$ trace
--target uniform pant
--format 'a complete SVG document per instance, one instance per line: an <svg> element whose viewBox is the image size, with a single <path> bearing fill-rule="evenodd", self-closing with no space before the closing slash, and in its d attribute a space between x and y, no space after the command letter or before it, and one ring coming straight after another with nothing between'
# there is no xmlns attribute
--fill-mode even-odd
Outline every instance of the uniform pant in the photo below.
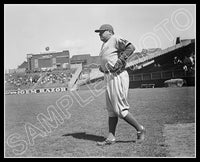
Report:
<svg viewBox="0 0 200 162"><path fill-rule="evenodd" d="M106 109L107 107L109 117L118 117L123 118L128 114L129 106L128 101L127 103L127 98L129 86L129 76L127 71L123 71L122 73L118 74L105 74L104 76L106 84L106 93L105 91L106 97Z"/></svg>

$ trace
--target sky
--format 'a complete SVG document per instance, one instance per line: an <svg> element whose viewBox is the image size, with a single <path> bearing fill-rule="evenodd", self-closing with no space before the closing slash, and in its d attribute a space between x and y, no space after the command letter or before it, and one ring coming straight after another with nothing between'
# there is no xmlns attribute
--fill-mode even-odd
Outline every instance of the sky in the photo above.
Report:
<svg viewBox="0 0 200 162"><path fill-rule="evenodd" d="M102 42L99 40L99 35L93 31L97 29L103 24L110 24L113 26L115 34L131 42L136 48L135 52L139 52L145 48L159 48L164 49L174 45L177 36L183 39L196 39L196 5L166 5L122 4L81 4L30 4L4 4L4 69L12 69L17 67L26 60L26 54L38 54L44 52L46 47L50 48L49 52L60 52L64 50L69 50L71 56L81 54L89 54L92 56L98 56Z"/></svg>

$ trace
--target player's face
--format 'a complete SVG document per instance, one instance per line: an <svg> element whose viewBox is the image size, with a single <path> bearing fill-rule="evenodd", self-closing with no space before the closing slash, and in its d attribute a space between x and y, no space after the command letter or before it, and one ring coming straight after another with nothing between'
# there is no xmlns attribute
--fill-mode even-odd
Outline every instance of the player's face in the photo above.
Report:
<svg viewBox="0 0 200 162"><path fill-rule="evenodd" d="M101 40L101 41L106 42L110 37L110 32L105 30L104 31L100 31L99 35Z"/></svg>

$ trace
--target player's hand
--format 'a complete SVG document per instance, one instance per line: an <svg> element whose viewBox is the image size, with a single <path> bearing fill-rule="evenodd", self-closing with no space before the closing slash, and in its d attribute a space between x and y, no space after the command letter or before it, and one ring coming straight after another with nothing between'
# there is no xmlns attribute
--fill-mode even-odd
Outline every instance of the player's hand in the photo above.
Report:
<svg viewBox="0 0 200 162"><path fill-rule="evenodd" d="M126 66L126 62L120 59L119 58L114 66L114 69L117 70L117 69L121 69Z"/></svg>
<svg viewBox="0 0 200 162"><path fill-rule="evenodd" d="M103 74L104 72L101 66L99 66L99 72L100 70Z"/></svg>
<svg viewBox="0 0 200 162"><path fill-rule="evenodd" d="M107 66L109 70L111 73L115 73L125 68L126 64L126 62L120 59L118 59L114 66L114 67L109 64L107 65L109 66Z"/></svg>

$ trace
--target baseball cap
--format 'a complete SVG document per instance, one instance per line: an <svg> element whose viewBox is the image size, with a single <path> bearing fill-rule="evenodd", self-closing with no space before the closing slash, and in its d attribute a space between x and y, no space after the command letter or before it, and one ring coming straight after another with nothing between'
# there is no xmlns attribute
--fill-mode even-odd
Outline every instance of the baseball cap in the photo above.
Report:
<svg viewBox="0 0 200 162"><path fill-rule="evenodd" d="M98 32L106 30L111 31L113 31L114 33L114 31L113 27L109 24L105 24L101 25L102 26L98 29L94 31L97 32Z"/></svg>

